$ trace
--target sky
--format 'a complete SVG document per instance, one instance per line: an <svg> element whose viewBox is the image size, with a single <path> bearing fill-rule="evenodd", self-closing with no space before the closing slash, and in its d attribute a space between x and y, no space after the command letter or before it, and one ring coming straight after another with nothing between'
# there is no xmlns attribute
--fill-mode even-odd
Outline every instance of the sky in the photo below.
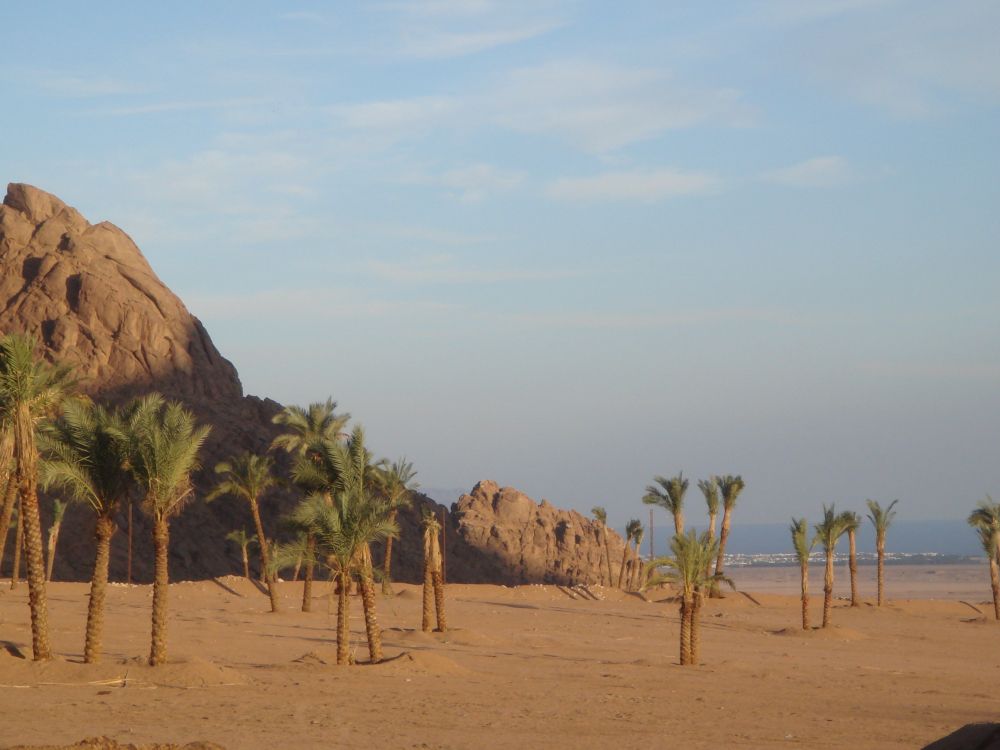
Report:
<svg viewBox="0 0 1000 750"><path fill-rule="evenodd" d="M818 517L823 502L862 511L865 499L899 500L900 519L962 519L988 491L1000 498L1000 164L1000 4L990 0L759 0L704 2L569 0L394 0L363 2L67 2L4 3L5 62L0 73L0 181L28 182L56 194L94 221L110 220L133 236L156 271L206 325L219 349L237 366L246 392L300 405L332 396L364 426L376 453L413 460L422 487L467 489L484 478L583 512L604 504L614 525L647 514L640 499L654 475L689 475L688 516L697 521L703 505L694 481L710 474L741 474L747 485L736 513L747 523Z"/></svg>

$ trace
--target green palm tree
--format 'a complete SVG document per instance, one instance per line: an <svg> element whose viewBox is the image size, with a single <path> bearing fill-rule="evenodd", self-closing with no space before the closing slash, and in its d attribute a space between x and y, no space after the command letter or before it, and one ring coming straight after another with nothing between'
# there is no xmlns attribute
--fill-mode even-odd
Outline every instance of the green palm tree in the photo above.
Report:
<svg viewBox="0 0 1000 750"><path fill-rule="evenodd" d="M640 523L633 537L635 549L634 553L632 574L630 578L630 588L633 592L639 590L642 576L641 549L641 544L644 538L645 533L645 529Z"/></svg>
<svg viewBox="0 0 1000 750"><path fill-rule="evenodd" d="M286 432L272 440L271 449L281 449L296 457L292 478L306 496L315 491L322 491L329 505L331 501L329 488L324 486L326 474L317 468L329 447L345 437L342 431L350 418L350 414L336 415L337 402L329 398L324 402L315 402L304 408L297 406L287 406L271 421L285 427ZM304 558L302 612L311 612L312 586L314 576L315 540L307 530L305 539L306 547Z"/></svg>
<svg viewBox="0 0 1000 750"><path fill-rule="evenodd" d="M389 505L389 520L395 524L399 509L412 506L411 494L419 485L412 480L416 475L413 464L401 458L381 470L379 476L380 488ZM386 538L383 566L382 587L382 594L390 597L393 593L391 582L391 568L393 541L393 536Z"/></svg>
<svg viewBox="0 0 1000 750"><path fill-rule="evenodd" d="M698 486L705 499L709 518L708 532L710 536L715 537L716 528L716 524L720 502L719 490L717 478L713 476L705 480L699 480Z"/></svg>
<svg viewBox="0 0 1000 750"><path fill-rule="evenodd" d="M607 584L610 588L612 584L612 573L610 557L610 552L608 540L607 515L606 509L601 506L595 506L591 511L595 519L601 526L603 546L607 572Z"/></svg>
<svg viewBox="0 0 1000 750"><path fill-rule="evenodd" d="M0 338L0 423L10 424L13 435L13 453L15 472L22 510L31 620L33 659L48 661L52 656L49 640L45 567L37 493L38 459L36 432L39 423L55 411L75 384L69 367L45 363L35 357L36 342L33 338L18 334L9 334Z"/></svg>
<svg viewBox="0 0 1000 750"><path fill-rule="evenodd" d="M53 499L53 514L52 521L49 528L47 548L48 554L46 572L46 581L51 583L55 559L56 549L60 529L65 512L67 508L67 503L58 499Z"/></svg>
<svg viewBox="0 0 1000 750"><path fill-rule="evenodd" d="M22 555L24 534L23 533L23 518L22 503L18 500L15 512L15 531L14 550L12 564L12 571L10 589L14 590L17 588L21 578L21 559Z"/></svg>
<svg viewBox="0 0 1000 750"><path fill-rule="evenodd" d="M830 615L832 604L834 577L833 561L837 542L846 529L843 516L835 513L834 504L828 507L823 505L823 520L815 526L817 541L822 544L826 557L826 563L824 581L824 602L822 627L827 628L830 624Z"/></svg>
<svg viewBox="0 0 1000 750"><path fill-rule="evenodd" d="M718 542L706 533L699 536L693 529L686 534L674 535L670 544L672 555L654 559L646 566L655 573L648 578L647 587L669 582L677 585L680 591L680 665L697 665L700 655L699 615L705 591L712 583L725 582L732 586L732 582L720 575L707 573L717 552ZM666 568L666 572L659 572L659 568Z"/></svg>
<svg viewBox="0 0 1000 750"><path fill-rule="evenodd" d="M994 503L988 495L968 517L968 522L977 532L989 564L995 618L1000 621L1000 504Z"/></svg>
<svg viewBox="0 0 1000 750"><path fill-rule="evenodd" d="M808 524L805 518L793 519L790 529L795 554L800 566L801 582L801 603L802 629L808 631L810 627L809 612L809 582L808 578L810 557L817 540L815 537L810 537Z"/></svg>
<svg viewBox="0 0 1000 750"><path fill-rule="evenodd" d="M257 535L247 535L245 528L241 528L232 531L227 534L225 538L239 546L241 553L243 572L245 579L249 581L251 580L249 565L248 549L250 545L257 543L259 544Z"/></svg>
<svg viewBox="0 0 1000 750"><path fill-rule="evenodd" d="M624 589L628 557L630 552L630 543L641 526L641 522L637 519L632 519L626 524L625 533L624 546L622 559L617 586L620 589Z"/></svg>
<svg viewBox="0 0 1000 750"><path fill-rule="evenodd" d="M724 573L724 558L732 521L732 515L737 499L745 487L745 483L741 476L724 475L716 478L723 507L723 517L720 532L718 550L715 567L715 574L721 577ZM721 596L717 583L712 585L711 596L716 597Z"/></svg>
<svg viewBox="0 0 1000 750"><path fill-rule="evenodd" d="M438 631L443 632L447 630L444 599L444 590L442 570L443 562L440 544L441 523L432 509L425 506L422 511L423 547L423 574L422 629L426 633L433 629L433 616L436 612L436 622Z"/></svg>
<svg viewBox="0 0 1000 750"><path fill-rule="evenodd" d="M896 514L893 508L898 503L898 499L891 502L884 510L878 502L870 499L866 501L870 512L867 516L875 528L877 559L877 600L878 606L882 606L883 602L884 580L883 576L886 533Z"/></svg>
<svg viewBox="0 0 1000 750"><path fill-rule="evenodd" d="M17 481L13 456L13 436L10 424L4 418L2 410L0 410L0 487L3 491L2 505L0 505L0 563L4 559L8 534L17 502Z"/></svg>
<svg viewBox="0 0 1000 750"><path fill-rule="evenodd" d="M270 543L264 531L261 519L259 505L261 498L276 482L272 471L273 463L270 457L245 452L227 461L218 463L214 471L224 477L206 498L207 502L223 495L231 495L246 501L249 506L254 524L261 558L261 571L270 571ZM279 606L274 575L264 574L272 612L279 612Z"/></svg>
<svg viewBox="0 0 1000 750"><path fill-rule="evenodd" d="M190 475L198 466L198 454L210 430L209 426L197 426L194 415L177 402L165 402L161 394L153 393L136 400L128 409L124 435L128 441L129 466L143 496L141 508L153 520L154 572L150 665L157 666L166 662L166 623L169 583L168 556L170 519L180 513L193 492Z"/></svg>
<svg viewBox="0 0 1000 750"><path fill-rule="evenodd" d="M841 514L844 531L847 533L849 542L849 571L851 590L851 606L856 607L860 606L857 590L857 568L856 545L856 533L861 524L861 517L856 513L852 511L846 511Z"/></svg>
<svg viewBox="0 0 1000 750"><path fill-rule="evenodd" d="M676 476L667 478L658 475L654 477L655 484L647 485L646 494L643 498L643 504L660 506L673 515L676 534L683 534L684 522L683 504L689 481L683 478L682 472Z"/></svg>

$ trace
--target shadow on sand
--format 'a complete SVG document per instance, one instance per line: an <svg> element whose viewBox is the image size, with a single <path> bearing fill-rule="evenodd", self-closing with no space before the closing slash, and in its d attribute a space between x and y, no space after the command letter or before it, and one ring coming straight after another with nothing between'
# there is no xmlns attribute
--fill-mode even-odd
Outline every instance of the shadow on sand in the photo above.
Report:
<svg viewBox="0 0 1000 750"><path fill-rule="evenodd" d="M954 732L926 746L923 750L1000 750L1000 724L992 723L967 724Z"/></svg>

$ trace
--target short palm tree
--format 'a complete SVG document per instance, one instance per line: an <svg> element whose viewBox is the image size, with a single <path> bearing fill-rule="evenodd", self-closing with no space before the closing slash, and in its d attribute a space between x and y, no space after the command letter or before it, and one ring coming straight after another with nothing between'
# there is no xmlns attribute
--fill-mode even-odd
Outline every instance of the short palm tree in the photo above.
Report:
<svg viewBox="0 0 1000 750"><path fill-rule="evenodd" d="M817 540L809 535L809 527L805 518L793 519L790 529L794 550L800 567L801 581L801 605L802 629L807 631L810 627L809 612L809 582L808 578L810 557Z"/></svg>
<svg viewBox="0 0 1000 750"><path fill-rule="evenodd" d="M992 591L995 615L996 620L1000 620L1000 504L994 503L988 495L969 516L968 522L977 532L989 564Z"/></svg>
<svg viewBox="0 0 1000 750"><path fill-rule="evenodd" d="M67 503L58 499L53 499L53 514L52 521L49 528L47 549L48 553L46 573L46 581L51 583L54 566L56 550L60 529L67 507Z"/></svg>
<svg viewBox="0 0 1000 750"><path fill-rule="evenodd" d="M617 586L620 589L624 589L626 578L627 564L630 551L630 543L634 538L636 533L641 526L641 522L637 519L631 519L626 525L623 553Z"/></svg>
<svg viewBox="0 0 1000 750"><path fill-rule="evenodd" d="M55 412L75 384L69 367L49 364L35 357L36 341L31 337L15 333L0 337L0 423L10 425L13 436L13 456L23 518L31 622L33 659L47 660L52 658L48 632L48 617L44 559L37 490L38 466L36 431L40 422Z"/></svg>
<svg viewBox="0 0 1000 750"><path fill-rule="evenodd" d="M601 506L595 506L591 511L595 519L601 525L602 538L607 574L607 584L610 588L612 584L612 573L608 538L607 517L607 513L605 508Z"/></svg>
<svg viewBox="0 0 1000 750"><path fill-rule="evenodd" d="M646 566L652 571L666 567L666 572L656 573L649 578L646 585L651 586L670 581L678 586L680 594L680 665L697 665L700 655L700 641L699 618L701 603L707 588L713 583L722 581L732 585L731 581L717 574L708 574L710 564L717 552L718 541L708 536L707 532L699 536L693 529L686 534L674 535L670 544L672 555L655 559Z"/></svg>
<svg viewBox="0 0 1000 750"><path fill-rule="evenodd" d="M690 481L683 478L683 472L673 477L667 478L658 475L654 477L655 484L647 485L646 494L643 498L643 503L650 505L655 505L663 508L673 516L676 534L683 534L684 523L683 502Z"/></svg>
<svg viewBox="0 0 1000 750"><path fill-rule="evenodd" d="M633 592L640 589L642 575L641 546L645 533L645 529L640 523L633 537L635 547L633 561L633 567L629 587Z"/></svg>
<svg viewBox="0 0 1000 750"><path fill-rule="evenodd" d="M215 468L216 473L222 475L222 479L207 497L206 502L224 495L231 495L246 501L249 506L254 524L261 558L261 569L264 573L272 612L279 611L275 580L275 576L270 574L270 543L264 531L261 519L259 505L262 497L277 482L272 471L273 463L270 457L244 452L227 461L218 463Z"/></svg>
<svg viewBox="0 0 1000 750"><path fill-rule="evenodd" d="M436 612L437 630L444 633L447 629L445 610L442 568L443 563L440 544L441 525L432 509L424 507L422 511L423 546L424 558L423 571L422 631L429 632L433 626L432 614Z"/></svg>
<svg viewBox="0 0 1000 750"><path fill-rule="evenodd" d="M835 513L834 504L828 507L823 505L823 520L815 526L816 537L818 542L823 546L826 557L826 563L824 581L824 602L822 627L826 628L831 624L830 616L832 604L834 580L834 570L833 566L836 544L839 539L846 530L843 516Z"/></svg>
<svg viewBox="0 0 1000 750"><path fill-rule="evenodd" d="M231 541L240 548L244 578L249 581L251 580L249 565L248 547L258 542L258 537L255 535L248 535L244 527L230 532L225 537L227 541Z"/></svg>
<svg viewBox="0 0 1000 750"><path fill-rule="evenodd" d="M412 479L417 475L411 463L401 458L381 470L379 480L380 488L389 505L389 520L395 524L399 509L411 506L411 494L419 485ZM390 597L393 593L391 582L391 569L393 542L393 536L386 538L383 566L382 587L382 594Z"/></svg>
<svg viewBox="0 0 1000 750"><path fill-rule="evenodd" d="M198 454L210 430L209 426L198 426L192 413L176 402L165 402L161 395L153 393L136 400L128 409L124 435L128 441L128 462L143 497L141 508L153 520L154 572L150 665L157 666L166 662L166 621L169 585L168 555L170 519L180 513L192 494L191 473L198 468Z"/></svg>
<svg viewBox="0 0 1000 750"><path fill-rule="evenodd" d="M883 577L886 533L896 514L893 508L898 503L898 499L891 502L886 508L882 508L878 502L870 499L866 501L870 512L867 516L875 528L877 559L877 600L878 606L882 606L884 599L884 581Z"/></svg>
<svg viewBox="0 0 1000 750"><path fill-rule="evenodd" d="M732 514L739 496L745 487L745 483L741 476L724 475L716 478L723 507L723 517L720 532L718 550L715 567L716 576L722 576L724 572L724 558L732 523ZM711 596L721 596L717 585L713 584L711 591Z"/></svg>
<svg viewBox="0 0 1000 750"><path fill-rule="evenodd" d="M861 524L861 517L856 513L852 511L846 511L841 514L844 531L848 534L849 548L849 573L851 589L851 606L856 607L860 606L857 589L857 568L856 545L856 533Z"/></svg>

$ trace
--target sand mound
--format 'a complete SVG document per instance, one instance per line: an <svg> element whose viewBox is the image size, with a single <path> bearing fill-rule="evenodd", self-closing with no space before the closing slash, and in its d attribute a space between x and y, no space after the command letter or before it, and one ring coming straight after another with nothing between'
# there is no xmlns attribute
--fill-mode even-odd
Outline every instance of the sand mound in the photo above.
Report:
<svg viewBox="0 0 1000 750"><path fill-rule="evenodd" d="M469 670L461 666L446 656L430 651L410 651L403 653L398 657L384 661L384 665L393 669L405 672L411 672L435 674L468 674Z"/></svg>
<svg viewBox="0 0 1000 750"><path fill-rule="evenodd" d="M413 644L420 644L429 645L438 642L431 633L426 633L421 630L401 628L388 628L382 631L385 638L389 638L395 642L399 642Z"/></svg>
<svg viewBox="0 0 1000 750"><path fill-rule="evenodd" d="M160 687L185 688L196 688L247 685L248 681L239 671L200 659L172 662L151 668L144 659L135 658L126 661L118 668L124 667L126 684L150 685Z"/></svg>
<svg viewBox="0 0 1000 750"><path fill-rule="evenodd" d="M25 746L21 745L5 748L5 750L225 750L222 746L209 742L193 742L185 745L165 744L142 745L122 744L108 737L97 737L83 740L72 745Z"/></svg>
<svg viewBox="0 0 1000 750"><path fill-rule="evenodd" d="M867 635L854 629L837 626L833 626L825 628L819 627L814 627L807 631L805 631L800 628L785 628L775 631L771 631L773 635L831 640L854 641L868 639Z"/></svg>
<svg viewBox="0 0 1000 750"><path fill-rule="evenodd" d="M496 645L497 640L480 632L466 629L450 629L443 633L435 632L431 636L441 642L467 646L485 646Z"/></svg>
<svg viewBox="0 0 1000 750"><path fill-rule="evenodd" d="M335 648L320 648L309 652L293 660L296 663L311 665L337 665L337 654Z"/></svg>

